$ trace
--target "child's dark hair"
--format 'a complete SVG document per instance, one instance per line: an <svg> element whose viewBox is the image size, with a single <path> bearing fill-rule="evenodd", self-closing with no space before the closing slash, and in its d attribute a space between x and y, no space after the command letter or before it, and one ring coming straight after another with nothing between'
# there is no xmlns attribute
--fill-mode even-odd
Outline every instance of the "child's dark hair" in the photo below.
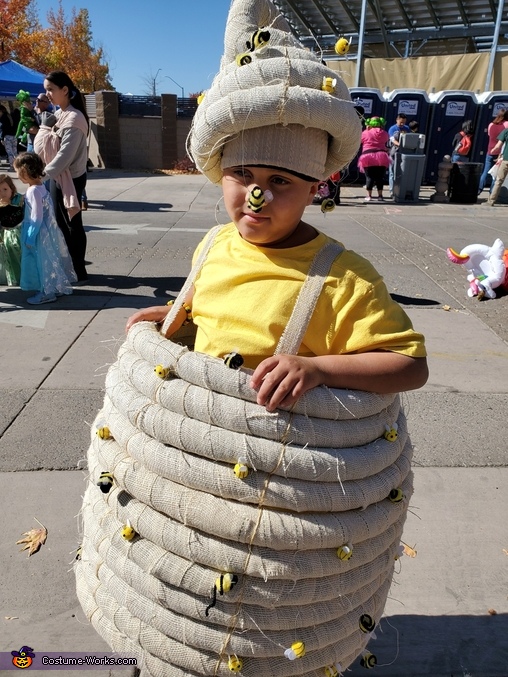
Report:
<svg viewBox="0 0 508 677"><path fill-rule="evenodd" d="M12 179L9 175L5 174L0 174L0 184L5 183L8 185L11 190L13 195L17 193L18 192L16 187Z"/></svg>
<svg viewBox="0 0 508 677"><path fill-rule="evenodd" d="M33 179L43 178L45 175L44 169L45 165L41 157L33 152L25 152L18 155L14 160L13 165L16 170L20 169L24 169L29 177Z"/></svg>
<svg viewBox="0 0 508 677"><path fill-rule="evenodd" d="M462 131L466 134L473 134L474 129L473 125L472 120L467 120L463 122L462 127Z"/></svg>

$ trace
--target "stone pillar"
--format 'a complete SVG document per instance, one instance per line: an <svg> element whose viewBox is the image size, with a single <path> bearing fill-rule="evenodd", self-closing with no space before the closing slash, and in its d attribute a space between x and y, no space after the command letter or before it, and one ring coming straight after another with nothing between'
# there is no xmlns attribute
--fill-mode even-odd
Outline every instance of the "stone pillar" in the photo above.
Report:
<svg viewBox="0 0 508 677"><path fill-rule="evenodd" d="M442 162L438 166L438 179L435 186L436 192L430 196L430 202L441 203L449 203L450 199L446 194L449 187L449 178L453 165L449 155L445 155Z"/></svg>
<svg viewBox="0 0 508 677"><path fill-rule="evenodd" d="M173 94L161 94L161 118L162 140L162 169L172 169L175 163L178 159L177 148L177 97Z"/></svg>
<svg viewBox="0 0 508 677"><path fill-rule="evenodd" d="M121 152L118 93L111 91L100 91L95 93L96 99L96 107L97 137L99 149L99 155L102 161L103 166L107 168L121 168Z"/></svg>

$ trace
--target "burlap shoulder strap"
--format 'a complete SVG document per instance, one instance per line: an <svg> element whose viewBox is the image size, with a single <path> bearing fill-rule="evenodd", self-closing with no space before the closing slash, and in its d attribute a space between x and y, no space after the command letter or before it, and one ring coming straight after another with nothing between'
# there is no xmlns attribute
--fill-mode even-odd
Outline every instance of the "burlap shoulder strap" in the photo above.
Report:
<svg viewBox="0 0 508 677"><path fill-rule="evenodd" d="M315 308L325 280L335 259L343 250L342 246L334 242L329 242L319 250L312 262L305 280L298 295L292 314L275 350L275 354L296 354L300 346ZM164 336L174 318L208 255L217 234L223 226L216 226L211 231L198 258L181 290L175 303L168 314L161 328L161 332Z"/></svg>

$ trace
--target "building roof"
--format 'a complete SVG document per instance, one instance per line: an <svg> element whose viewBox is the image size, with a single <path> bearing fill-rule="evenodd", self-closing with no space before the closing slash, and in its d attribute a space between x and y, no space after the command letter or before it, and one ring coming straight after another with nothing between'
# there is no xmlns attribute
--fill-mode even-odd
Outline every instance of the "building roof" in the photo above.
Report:
<svg viewBox="0 0 508 677"><path fill-rule="evenodd" d="M287 19L295 35L309 48L323 53L323 59L339 58L334 51L335 42L340 37L352 38L349 58L354 58L358 47L361 22L362 6L365 1L365 30L363 36L363 57L391 58L491 51L493 44L497 51L508 51L508 4L501 0L274 0L275 4ZM501 13L497 42L495 38L498 8L504 6Z"/></svg>

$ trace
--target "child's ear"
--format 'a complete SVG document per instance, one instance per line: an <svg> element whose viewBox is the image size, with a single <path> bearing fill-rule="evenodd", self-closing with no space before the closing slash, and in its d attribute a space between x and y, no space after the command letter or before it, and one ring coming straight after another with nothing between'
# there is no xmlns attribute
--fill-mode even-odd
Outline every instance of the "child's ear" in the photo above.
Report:
<svg viewBox="0 0 508 677"><path fill-rule="evenodd" d="M319 186L319 182L316 182L311 184L307 205L313 204L312 203L313 199L317 192Z"/></svg>

